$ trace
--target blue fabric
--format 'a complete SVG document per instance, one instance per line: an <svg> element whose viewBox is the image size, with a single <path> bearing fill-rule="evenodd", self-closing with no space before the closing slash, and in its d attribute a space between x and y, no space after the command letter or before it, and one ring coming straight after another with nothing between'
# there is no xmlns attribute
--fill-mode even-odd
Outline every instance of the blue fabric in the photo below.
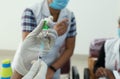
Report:
<svg viewBox="0 0 120 79"><path fill-rule="evenodd" d="M72 12L71 19L70 29L67 35L67 38L72 37L77 35L76 24L76 22L74 14Z"/></svg>
<svg viewBox="0 0 120 79"><path fill-rule="evenodd" d="M53 0L53 1L49 6L54 9L60 10L64 8L65 8L69 1L70 0Z"/></svg>
<svg viewBox="0 0 120 79"><path fill-rule="evenodd" d="M120 28L118 28L118 36L120 39Z"/></svg>
<svg viewBox="0 0 120 79"><path fill-rule="evenodd" d="M35 17L32 10L28 8L26 9L25 10L22 16L22 22L21 23L22 27L22 31L25 32L32 32L33 30L34 29L35 29L37 25Z"/></svg>

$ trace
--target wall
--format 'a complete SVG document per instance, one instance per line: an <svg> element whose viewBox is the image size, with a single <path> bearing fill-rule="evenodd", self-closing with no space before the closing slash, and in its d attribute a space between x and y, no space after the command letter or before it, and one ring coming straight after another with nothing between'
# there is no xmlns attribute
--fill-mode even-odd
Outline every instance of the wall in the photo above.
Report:
<svg viewBox="0 0 120 79"><path fill-rule="evenodd" d="M69 8L75 13L77 24L77 29L78 35L77 33L76 43L75 54L83 54L88 55L90 41L95 38L100 38L113 37L117 37L117 22L118 18L120 15L120 0L70 0L70 2L68 5ZM0 28L0 49L16 50L18 46L20 41L21 41L21 29L20 22L22 13L25 7L33 4L40 1L40 0L4 0L4 1L2 0L0 4Z"/></svg>

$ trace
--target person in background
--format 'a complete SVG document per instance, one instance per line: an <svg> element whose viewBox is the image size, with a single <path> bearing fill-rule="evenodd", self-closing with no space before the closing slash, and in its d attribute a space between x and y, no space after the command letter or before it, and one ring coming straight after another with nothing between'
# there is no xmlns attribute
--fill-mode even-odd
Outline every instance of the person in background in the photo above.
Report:
<svg viewBox="0 0 120 79"><path fill-rule="evenodd" d="M94 71L93 71L95 74L96 79L120 79L120 39L118 38L114 38L106 40L101 49L99 53L100 53L98 59L95 64L94 67Z"/></svg>
<svg viewBox="0 0 120 79"><path fill-rule="evenodd" d="M102 49L98 52L100 53L97 61L94 66L94 68L93 72L95 73L95 77L98 79L102 78L107 79L119 79L120 78L119 74L120 74L119 64L120 66L119 60L120 62L119 57L120 59L119 54L120 56L120 50L119 43L120 45L119 40L120 42L119 38L111 38L113 39L109 39L105 41L105 42L101 48ZM120 17L118 20L118 37L120 37Z"/></svg>
<svg viewBox="0 0 120 79"><path fill-rule="evenodd" d="M75 40L77 32L76 31L76 22L75 17L73 12L66 8L66 7L69 2L69 0L42 0L42 2L36 4L31 7L26 8L23 13L22 18L22 36L23 42L27 35L34 30L41 20L50 16L53 16L53 21L49 26L54 29L55 29L58 35L58 37L55 43L55 45L51 51L47 55L43 57L43 61L48 64L48 71L47 69L46 79L60 79L60 69L70 58L73 54L74 49L75 45ZM12 79L21 79L25 74L22 75L23 72L21 71L17 71L17 69L14 69L13 76L12 74ZM64 49L62 54L60 54L61 49ZM15 68L17 68L16 66Z"/></svg>

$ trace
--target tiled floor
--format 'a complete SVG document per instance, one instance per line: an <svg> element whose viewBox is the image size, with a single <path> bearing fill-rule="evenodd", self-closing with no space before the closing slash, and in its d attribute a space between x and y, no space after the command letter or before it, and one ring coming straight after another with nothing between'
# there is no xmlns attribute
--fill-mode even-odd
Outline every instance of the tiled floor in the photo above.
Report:
<svg viewBox="0 0 120 79"><path fill-rule="evenodd" d="M80 78L81 79L83 79L83 72L85 71L83 71L86 66L87 68L87 57L89 56L83 55L73 55L71 59L72 64L71 62L72 67L73 66L76 66L79 72ZM15 51L4 50L0 50L0 64L2 60L7 58L13 60L14 55Z"/></svg>

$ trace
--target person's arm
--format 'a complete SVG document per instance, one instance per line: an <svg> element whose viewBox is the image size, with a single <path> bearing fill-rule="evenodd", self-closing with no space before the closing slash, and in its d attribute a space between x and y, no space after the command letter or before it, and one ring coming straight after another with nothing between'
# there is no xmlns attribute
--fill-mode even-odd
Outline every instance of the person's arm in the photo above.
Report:
<svg viewBox="0 0 120 79"><path fill-rule="evenodd" d="M61 68L71 57L73 54L74 49L75 45L76 33L77 35L76 28L76 23L75 18L73 13L72 12L73 15L71 19L71 23L69 33L68 31L67 37L65 41L65 49L57 60L51 65L53 68L50 67L48 68L47 77L46 79L52 79L53 76L56 70Z"/></svg>
<svg viewBox="0 0 120 79"><path fill-rule="evenodd" d="M36 21L33 13L32 10L27 8L26 10L25 8L25 12L24 10L21 21L22 31L22 40L24 40L29 33L36 27ZM23 76L14 69L13 74L11 78L12 79L21 79ZM32 18L31 19L31 17L32 17Z"/></svg>
<svg viewBox="0 0 120 79"><path fill-rule="evenodd" d="M37 24L34 14L32 10L28 8L26 8L22 16L21 27L22 25L22 40L24 40L28 34L34 30L36 28Z"/></svg>
<svg viewBox="0 0 120 79"><path fill-rule="evenodd" d="M61 68L70 58L73 54L74 49L75 45L75 37L70 37L72 38L67 38L66 41L65 48L66 46L65 50L59 58L60 59L56 60L56 62L51 65L57 69Z"/></svg>
<svg viewBox="0 0 120 79"><path fill-rule="evenodd" d="M30 32L22 32L22 40L24 40Z"/></svg>
<svg viewBox="0 0 120 79"><path fill-rule="evenodd" d="M75 45L75 40L77 32L76 31L76 22L75 18L74 13L71 13L71 20L70 29L67 35L67 37L65 41L65 49L61 56L57 59L59 60L57 60L51 65L54 67L56 68L54 69L59 69L60 68L69 60L73 53Z"/></svg>
<svg viewBox="0 0 120 79"><path fill-rule="evenodd" d="M73 53L74 47L75 46L75 37L68 38L66 39L66 45L65 46L66 46L66 48L65 50L60 57L52 65L52 67L54 67L56 70L60 68L69 60ZM47 75L47 78L46 79L49 79L50 78L51 79L53 76L55 72L51 68L48 68L48 73L47 74L49 74L49 75ZM50 73L52 73L50 74ZM51 74L53 74L51 75Z"/></svg>
<svg viewBox="0 0 120 79"><path fill-rule="evenodd" d="M21 79L23 76L15 70L13 72L13 76L12 74L11 79Z"/></svg>

